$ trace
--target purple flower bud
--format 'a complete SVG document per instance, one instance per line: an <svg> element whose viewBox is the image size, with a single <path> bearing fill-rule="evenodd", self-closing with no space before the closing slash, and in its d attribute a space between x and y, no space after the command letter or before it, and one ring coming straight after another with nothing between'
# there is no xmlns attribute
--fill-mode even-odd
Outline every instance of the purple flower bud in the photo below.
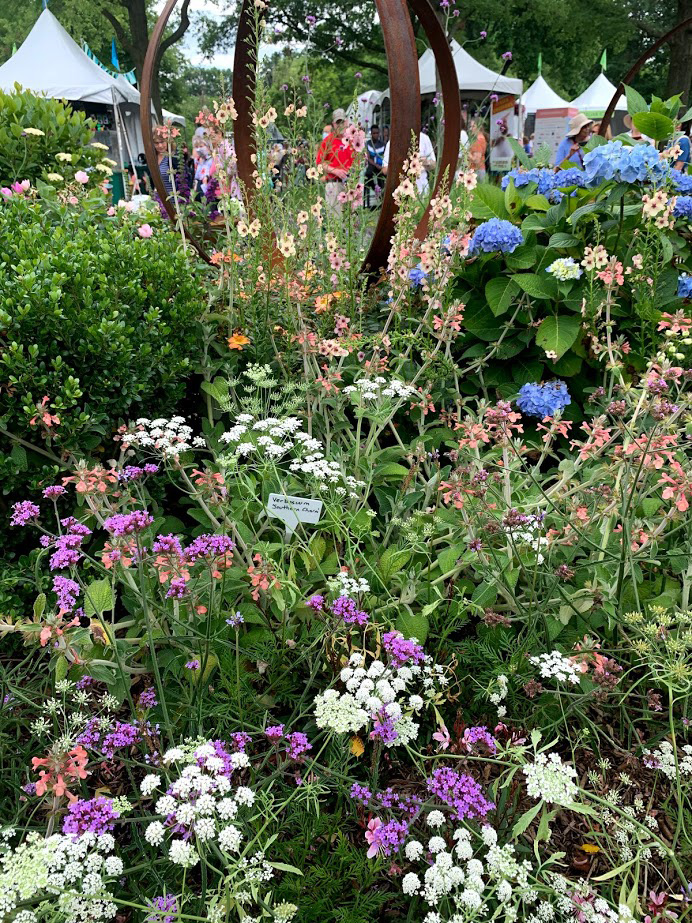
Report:
<svg viewBox="0 0 692 923"><path fill-rule="evenodd" d="M502 54L502 59L506 61L511 61L512 59L512 53L511 51L507 51Z"/></svg>

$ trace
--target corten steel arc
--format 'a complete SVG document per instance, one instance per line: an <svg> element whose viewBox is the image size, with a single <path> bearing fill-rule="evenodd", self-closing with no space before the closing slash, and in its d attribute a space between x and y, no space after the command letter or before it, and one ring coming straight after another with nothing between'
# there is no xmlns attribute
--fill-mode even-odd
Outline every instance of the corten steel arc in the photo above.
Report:
<svg viewBox="0 0 692 923"><path fill-rule="evenodd" d="M678 24L662 36L647 49L643 53L622 79L619 84L604 114L599 131L599 135L605 136L618 100L625 93L625 88L634 78L649 59L678 32L684 29L692 28L692 16Z"/></svg>
<svg viewBox="0 0 692 923"><path fill-rule="evenodd" d="M443 184L451 185L458 161L461 129L461 107L460 90L454 60L446 34L428 0L409 0L410 5L417 17L424 31L432 49L440 79L444 111L444 129L437 181L431 199L442 190ZM430 209L428 205L414 235L421 240L426 236Z"/></svg>
<svg viewBox="0 0 692 923"><path fill-rule="evenodd" d="M389 252L396 206L393 193L409 148L412 134L417 138L420 131L420 91L417 54L411 21L405 0L374 0L382 26L390 75L392 114L389 167L379 219L363 268L369 272L384 266ZM252 115L255 93L257 53L254 8L253 0L243 0L239 21L233 68L233 96L238 116L234 128L238 174L250 207L255 190L252 157L256 149ZM452 55L444 32L428 0L411 0L411 4L430 42L440 75L445 111L445 126L438 179L434 194L438 192L447 172L449 179L457 165L460 131L461 109L458 82ZM161 39L178 0L167 0L150 40L143 71L141 93L141 117L145 151L154 184L170 217L176 219L174 204L169 201L160 173L154 145L151 112L151 90ZM416 231L417 237L424 237L429 215L427 209ZM190 236L191 242L206 261L209 257L201 243Z"/></svg>

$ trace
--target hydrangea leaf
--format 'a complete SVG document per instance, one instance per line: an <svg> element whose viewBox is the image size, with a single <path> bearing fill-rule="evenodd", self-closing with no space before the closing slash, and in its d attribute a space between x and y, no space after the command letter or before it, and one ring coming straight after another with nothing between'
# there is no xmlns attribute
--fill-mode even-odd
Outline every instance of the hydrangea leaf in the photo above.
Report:
<svg viewBox="0 0 692 923"><path fill-rule="evenodd" d="M661 141L665 140L672 135L675 125L672 119L662 113L652 112L639 112L632 117L632 121L635 127L641 132L656 141Z"/></svg>
<svg viewBox="0 0 692 923"><path fill-rule="evenodd" d="M519 292L519 288L513 280L505 276L501 276L490 280L486 283L485 290L485 295L489 306L494 316L499 317L507 311Z"/></svg>
<svg viewBox="0 0 692 923"><path fill-rule="evenodd" d="M542 321L536 333L536 343L547 353L552 353L558 360L567 352L577 339L581 326L581 321L579 317L571 316L549 316Z"/></svg>
<svg viewBox="0 0 692 923"><path fill-rule="evenodd" d="M505 206L505 196L503 191L499 187L484 183L476 187L472 204L472 213L475 218L488 219L495 217L502 219L508 219L509 215Z"/></svg>

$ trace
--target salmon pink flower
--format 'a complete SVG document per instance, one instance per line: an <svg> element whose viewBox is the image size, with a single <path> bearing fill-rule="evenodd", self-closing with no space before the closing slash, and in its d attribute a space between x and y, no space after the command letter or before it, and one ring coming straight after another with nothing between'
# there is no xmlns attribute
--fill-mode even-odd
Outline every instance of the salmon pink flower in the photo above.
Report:
<svg viewBox="0 0 692 923"><path fill-rule="evenodd" d="M148 224L142 224L138 229L138 233L141 238L147 239L153 237L153 228Z"/></svg>

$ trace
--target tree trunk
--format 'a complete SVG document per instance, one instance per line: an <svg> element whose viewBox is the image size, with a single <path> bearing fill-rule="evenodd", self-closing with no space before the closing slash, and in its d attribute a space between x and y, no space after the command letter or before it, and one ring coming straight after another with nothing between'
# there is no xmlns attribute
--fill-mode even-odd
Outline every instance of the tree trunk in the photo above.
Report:
<svg viewBox="0 0 692 923"><path fill-rule="evenodd" d="M125 0L124 4L127 8L130 33L131 54L140 82L142 76L145 57L149 41L149 35L146 5L146 0ZM152 86L152 99L159 121L162 117L162 111L159 80L157 67L155 71Z"/></svg>
<svg viewBox="0 0 692 923"><path fill-rule="evenodd" d="M678 93L682 93L683 102L689 105L690 91L692 80L692 25L674 34L670 42L670 61L667 82L666 95L669 97ZM676 22L679 23L692 17L692 0L677 0L677 11Z"/></svg>

